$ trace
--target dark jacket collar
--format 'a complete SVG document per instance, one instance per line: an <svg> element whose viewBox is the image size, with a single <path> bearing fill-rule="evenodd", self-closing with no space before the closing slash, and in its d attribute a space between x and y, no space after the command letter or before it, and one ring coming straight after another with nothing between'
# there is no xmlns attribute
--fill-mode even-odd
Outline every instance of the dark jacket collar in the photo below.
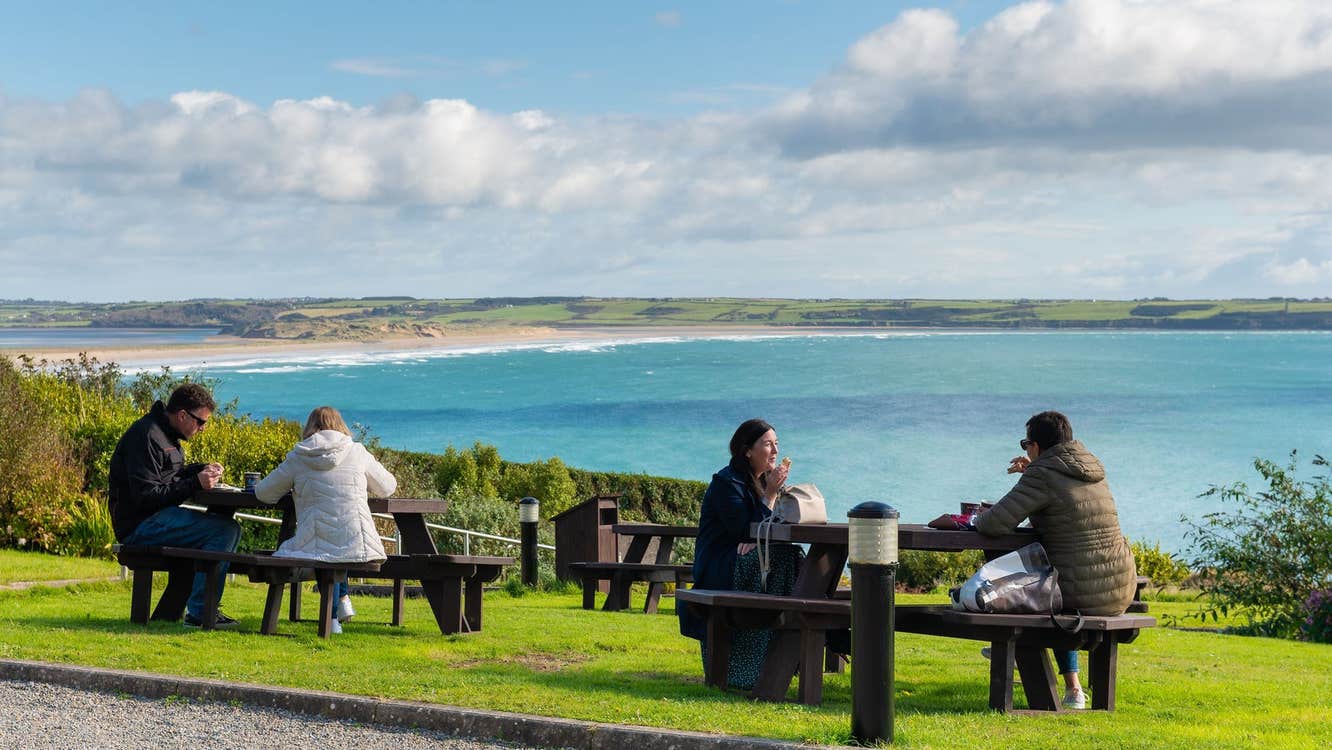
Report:
<svg viewBox="0 0 1332 750"><path fill-rule="evenodd" d="M154 402L149 414L164 432L168 438L178 443L185 438L171 423L167 415L165 405L159 400Z"/></svg>

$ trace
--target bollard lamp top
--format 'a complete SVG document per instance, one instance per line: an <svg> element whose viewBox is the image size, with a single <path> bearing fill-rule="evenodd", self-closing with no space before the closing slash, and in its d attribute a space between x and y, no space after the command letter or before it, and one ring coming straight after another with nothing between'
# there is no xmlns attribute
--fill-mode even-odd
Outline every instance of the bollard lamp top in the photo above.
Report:
<svg viewBox="0 0 1332 750"><path fill-rule="evenodd" d="M846 515L851 519L876 519L899 518L900 514L896 509L884 503L876 501L865 501L852 508Z"/></svg>

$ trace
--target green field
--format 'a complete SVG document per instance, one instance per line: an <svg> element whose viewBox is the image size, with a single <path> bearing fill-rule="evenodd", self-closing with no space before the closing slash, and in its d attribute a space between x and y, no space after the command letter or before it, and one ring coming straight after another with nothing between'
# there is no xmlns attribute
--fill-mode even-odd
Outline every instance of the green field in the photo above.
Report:
<svg viewBox="0 0 1332 750"><path fill-rule="evenodd" d="M58 302L0 301L0 326L214 326L229 334L266 339L366 340L394 336L437 336L452 331L509 327L735 326L1028 329L1075 328L1115 328L1149 330L1332 330L1332 300L1162 300L901 300L697 298L642 299L581 297L547 298L423 299L397 297L366 299L202 300L169 303L73 304Z"/></svg>
<svg viewBox="0 0 1332 750"><path fill-rule="evenodd" d="M487 593L485 631L467 636L440 637L424 601L408 601L405 628L389 627L390 600L357 596L358 615L340 636L319 640L313 622L280 622L278 637L257 634L265 589L242 581L228 586L223 608L243 623L240 631L199 632L171 622L138 626L128 622L129 582L0 592L0 657L192 676L586 720L829 743L849 740L850 688L848 674L827 674L823 706L753 703L740 694L704 687L697 644L678 635L668 596L659 615L583 611L577 594L530 594L516 599L503 591ZM1118 710L1112 714L1083 712L1053 716L997 715L987 710L987 667L975 642L907 635L896 638L896 745L905 748L1029 748L1062 745L1126 748L1317 748L1332 742L1332 646L1159 627L1120 649ZM13 570L41 568L54 558L0 550L0 581L13 578ZM1148 599L1154 616L1181 616L1197 609L1196 603ZM901 595L899 602L937 601L937 596Z"/></svg>

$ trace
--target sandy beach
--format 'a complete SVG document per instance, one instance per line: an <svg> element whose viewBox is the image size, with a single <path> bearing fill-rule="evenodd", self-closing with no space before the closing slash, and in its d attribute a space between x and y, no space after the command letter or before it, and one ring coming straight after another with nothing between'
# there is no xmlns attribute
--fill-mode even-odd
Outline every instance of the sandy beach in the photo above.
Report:
<svg viewBox="0 0 1332 750"><path fill-rule="evenodd" d="M406 337L367 341L304 341L238 338L230 336L214 336L197 343L68 348L0 348L0 354L14 357L22 354L53 361L75 358L84 353L103 362L112 362L130 369L153 368L164 365L183 367L259 359L272 360L417 351L434 352L508 346L535 346L565 344L589 344L660 339L689 339L772 336L851 335L884 335L891 332L885 329L770 326L690 326L551 328L546 327L463 330L441 337Z"/></svg>

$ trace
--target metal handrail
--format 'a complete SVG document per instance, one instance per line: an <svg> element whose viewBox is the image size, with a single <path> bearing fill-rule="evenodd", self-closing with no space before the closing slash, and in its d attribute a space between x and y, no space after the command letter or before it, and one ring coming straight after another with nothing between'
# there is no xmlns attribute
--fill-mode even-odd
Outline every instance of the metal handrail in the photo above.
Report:
<svg viewBox="0 0 1332 750"><path fill-rule="evenodd" d="M426 528L453 533L463 534L464 554L470 556L470 541L473 536L505 543L515 546L521 546L521 540L499 536L477 531L446 526L426 522ZM235 512L233 516L238 519L280 525L281 519L239 512ZM380 536L381 541L394 543L396 549L401 549L401 542L397 535L390 537ZM388 520L393 520L392 514L372 513L373 517ZM183 507L206 512L206 507L189 504L182 504ZM555 547L551 545L538 543L537 547L541 550L555 551Z"/></svg>

